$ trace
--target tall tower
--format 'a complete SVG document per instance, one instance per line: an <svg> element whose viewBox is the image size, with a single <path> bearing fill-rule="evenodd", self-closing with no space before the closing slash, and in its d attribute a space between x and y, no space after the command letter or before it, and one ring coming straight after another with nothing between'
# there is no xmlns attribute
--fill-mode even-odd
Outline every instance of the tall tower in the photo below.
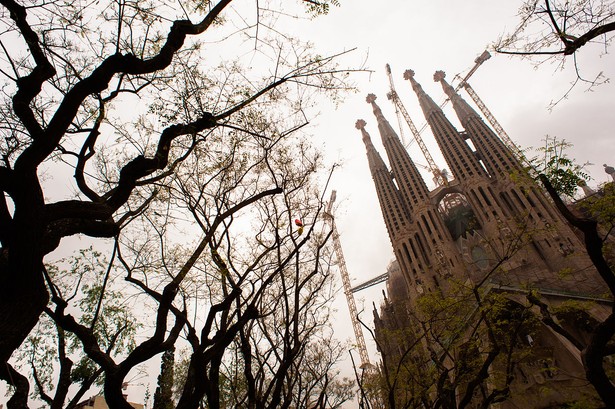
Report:
<svg viewBox="0 0 615 409"><path fill-rule="evenodd" d="M421 175L395 132L376 103L376 96L370 93L366 100L371 104L392 171L387 175L386 190L380 173L373 171L377 168L371 165L376 160L370 159L370 170L375 181L379 199L396 257L404 274L411 294L420 294L427 290L437 289L453 271L464 271L464 267L440 213L430 197L430 193ZM368 150L368 157L379 157L365 128L365 121L359 119L356 126L363 132L363 139ZM399 204L382 206L382 203L392 202L388 191L396 192L396 199L403 199ZM408 213L402 217L397 207L405 209ZM382 162L378 169L386 169L386 165Z"/></svg>
<svg viewBox="0 0 615 409"><path fill-rule="evenodd" d="M366 147L370 168L399 269L390 279L389 288L400 285L400 276L408 288L387 299L381 313L375 313L376 331L381 333L389 326L400 326L400 321L408 321L420 298L430 293L447 295L456 284L469 288L481 282L481 290L509 293L511 305L521 305L530 287L550 296L545 301L555 306L571 299L600 299L604 287L583 250L583 245L536 183L524 176L524 169L518 158L502 142L477 113L445 80L445 72L437 71L433 79L441 84L463 128L458 130L416 80L413 71L409 70L404 73L418 99L420 107L454 178L447 184L430 191L410 156L377 104L375 95L369 94L366 101L372 106L391 172L377 152L365 128L365 121L359 120L356 127L361 130ZM557 380L558 385L574 385L574 379L583 373L579 353L572 353L566 344L545 329L540 335L541 353L539 362L556 362L571 375ZM564 402L564 395L552 395L547 399L538 398L541 386L528 381L527 394L538 402ZM463 198L452 207L442 205L449 194ZM435 352L430 345L424 344L431 352L422 355L428 357ZM398 352L403 349L398 342L394 348ZM404 333L414 335L416 327ZM542 407L538 403L526 407ZM526 371L535 371L531 364Z"/></svg>
<svg viewBox="0 0 615 409"><path fill-rule="evenodd" d="M448 165L460 188L474 212L476 218L482 229L493 234L501 228L501 221L505 219L503 211L497 204L494 192L491 188L489 176L476 154L466 142L467 134L459 132L448 119L438 105L425 93L420 84L416 81L412 70L407 70L404 74L404 78L410 81L412 88L417 95L421 108Z"/></svg>
<svg viewBox="0 0 615 409"><path fill-rule="evenodd" d="M410 217L408 210L402 199L399 191L393 182L390 172L379 154L376 150L372 142L369 134L365 129L366 122L363 120L358 120L354 126L362 132L362 139L365 145L370 170L376 189L377 194L391 242L395 243L407 229L409 225Z"/></svg>
<svg viewBox="0 0 615 409"><path fill-rule="evenodd" d="M476 149L476 155L484 165L489 175L488 182L484 188L488 192L494 207L500 210L496 217L503 217L498 224L501 230L504 220L508 226L532 225L530 248L525 250L523 257L514 257L509 264L514 264L517 271L519 282L533 281L529 277L521 272L523 259L527 261L528 254L535 262L528 264L526 270L535 271L538 264L545 270L554 272L572 267L581 272L588 263L583 251L574 252L573 248L581 246L578 239L537 185L527 177L519 160L486 124L478 114L446 81L444 71L435 71L434 81L441 83L443 90L451 101L456 114L465 131L466 137L471 140ZM550 285L563 290L597 291L596 286L582 273L579 280L564 282L547 273L543 279L550 279ZM490 230L489 237L497 233Z"/></svg>

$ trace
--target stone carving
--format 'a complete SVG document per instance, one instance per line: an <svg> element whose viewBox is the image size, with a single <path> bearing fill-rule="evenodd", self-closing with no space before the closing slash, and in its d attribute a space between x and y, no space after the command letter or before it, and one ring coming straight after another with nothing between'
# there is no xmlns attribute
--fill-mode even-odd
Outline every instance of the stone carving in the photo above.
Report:
<svg viewBox="0 0 615 409"><path fill-rule="evenodd" d="M615 168L606 164L603 164L605 172L611 176L614 182L615 180Z"/></svg>

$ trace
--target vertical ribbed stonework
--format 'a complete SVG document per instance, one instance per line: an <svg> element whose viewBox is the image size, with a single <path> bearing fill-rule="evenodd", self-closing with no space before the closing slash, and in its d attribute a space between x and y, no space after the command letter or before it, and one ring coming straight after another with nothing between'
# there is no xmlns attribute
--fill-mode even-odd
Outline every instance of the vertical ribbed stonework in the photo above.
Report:
<svg viewBox="0 0 615 409"><path fill-rule="evenodd" d="M446 82L444 71L437 71L434 75L434 81L440 82L444 91L451 101L454 109L463 127L471 139L485 166L490 175L495 178L508 178L511 173L521 171L522 167L518 160L493 131L488 127L477 113L454 89L451 85Z"/></svg>
<svg viewBox="0 0 615 409"><path fill-rule="evenodd" d="M477 150L490 175L495 179L492 188L501 206L507 213L518 221L526 218L534 227L534 251L541 254L541 259L553 269L562 269L570 260L566 261L560 256L571 244L577 242L577 238L564 221L558 212L533 181L528 178L518 178L523 172L523 167L514 155L485 123L474 109L463 99L445 79L445 72L436 70L433 81L440 82L444 91L451 101L458 118ZM510 176L517 174L516 181Z"/></svg>
<svg viewBox="0 0 615 409"><path fill-rule="evenodd" d="M429 199L428 188L419 172L399 138L389 123L385 118L380 108L376 103L376 96L370 93L365 100L372 105L373 111L376 118L383 145L386 151L392 173L403 196L406 202L411 206L410 211L420 205L425 204Z"/></svg>
<svg viewBox="0 0 615 409"><path fill-rule="evenodd" d="M523 170L522 166L513 154L484 122L478 114L454 89L445 79L445 72L436 70L433 81L440 82L444 91L451 101L458 118L471 139L488 171L497 182L498 199L509 214L515 216L524 215L534 219L535 223L541 224L544 220L555 221L552 216L557 213L543 206L544 198L535 197L535 188L521 189L521 184L512 181L511 175L515 173L521 174Z"/></svg>
<svg viewBox="0 0 615 409"><path fill-rule="evenodd" d="M471 149L462 136L445 116L441 109L425 92L414 78L413 70L407 70L404 74L404 78L410 81L413 89L417 95L422 109L427 121L430 126L438 144L455 178L463 188L467 200L471 205L478 220L484 228L495 233L499 227L497 225L505 216L498 204L498 200L490 186L490 179L487 173L480 163L476 155Z"/></svg>
<svg viewBox="0 0 615 409"><path fill-rule="evenodd" d="M453 260L458 261L454 253L453 246L441 216L434 205L430 201L427 188L423 183L423 200L414 206L393 182L393 178L374 146L368 133L365 129L366 122L358 119L356 126L362 133L372 177L374 181L382 212L394 251L411 290L415 294L423 290L435 289L439 285L437 275L449 274L454 267ZM387 146L387 151L391 165L399 174L405 165L407 173L413 166L418 178L418 172L402 145L396 146L391 139L393 130L382 121L386 121L378 109L380 131ZM413 191L414 181L410 178L395 180L408 193Z"/></svg>
<svg viewBox="0 0 615 409"><path fill-rule="evenodd" d="M430 356L447 354L446 367L467 352L467 336L489 339L480 314L465 314L460 317L467 325L453 350L447 343L456 343L455 337L433 338L424 325L429 322L439 329L440 309L433 315L421 306L434 301L425 294L442 294L445 300L457 300L476 311L481 307L466 298L458 298L460 288L479 290L507 299L498 312L513 313L527 304L527 293L533 290L547 306L573 308L581 300L593 300L577 312L584 312L583 320L590 323L590 317L601 319L612 311L612 302L603 298L604 284L586 253L583 245L536 182L525 176L520 160L483 121L476 111L444 80L445 72L437 71L433 79L441 83L464 129L458 132L441 110L414 79L413 71L406 71L404 78L410 80L423 112L455 179L445 182L430 192L402 143L376 103L376 97L371 93L366 100L373 107L391 171L389 175L363 127L366 123L357 124L363 133L372 172L385 218L396 220L382 186L394 186L409 213L407 227L394 236L387 222L393 248L403 279L389 271L387 282L388 294L380 311L374 311L375 336L383 356L393 357L395 363L428 362ZM553 333L548 326L536 321L531 333L517 325L503 327L507 331L517 331L515 347L529 352L515 369L515 379L510 385L510 400L502 402L503 407L525 407L531 409L562 407L578 397L580 389L592 393L584 380L581 352ZM468 406L479 407L486 394L475 394ZM496 361L488 370L489 374L499 372L504 366ZM487 378L485 387L494 388L498 381ZM397 292L404 279L409 292ZM410 349L406 341L425 347ZM477 353L486 353L482 345L477 345ZM416 328L421 328L421 336L417 338ZM485 52L478 60L485 60Z"/></svg>
<svg viewBox="0 0 615 409"><path fill-rule="evenodd" d="M424 91L421 86L414 78L414 73L411 69L404 72L404 79L410 80L413 90L417 95L421 107L427 121L430 126L438 144L451 171L457 180L465 180L471 178L487 176L485 171L468 145L460 134L445 116L440 108Z"/></svg>
<svg viewBox="0 0 615 409"><path fill-rule="evenodd" d="M366 122L363 120L357 120L355 127L361 131L363 141L365 145L370 171L376 188L377 194L382 212L392 244L399 237L402 232L408 229L410 222L410 215L398 189L395 185L391 175L380 155L376 150L372 142L369 134L365 129Z"/></svg>
<svg viewBox="0 0 615 409"><path fill-rule="evenodd" d="M410 272L410 281L434 289L438 281L437 276L450 274L455 268L460 266L449 232L436 205L430 200L428 188L398 136L384 116L376 101L375 95L368 94L366 101L371 104L376 117L383 144L385 148L394 179L411 214L411 221L408 235L399 240L393 240L393 247L404 269ZM433 276L424 276L427 270L435 272Z"/></svg>

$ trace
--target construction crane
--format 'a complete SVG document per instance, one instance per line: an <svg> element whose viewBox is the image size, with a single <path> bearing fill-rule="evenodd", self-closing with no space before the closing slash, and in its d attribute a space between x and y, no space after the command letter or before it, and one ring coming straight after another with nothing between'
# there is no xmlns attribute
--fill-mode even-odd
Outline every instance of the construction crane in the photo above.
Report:
<svg viewBox="0 0 615 409"><path fill-rule="evenodd" d="M390 65L386 64L385 68L389 80L390 90L386 97L393 102L400 124L400 130L403 128L399 116L400 111L413 134L415 140L420 148L427 161L429 170L434 176L434 180L439 187L447 184L447 180L442 171L437 166L420 135L420 133L417 129L400 99L395 89L393 78L391 72Z"/></svg>
<svg viewBox="0 0 615 409"><path fill-rule="evenodd" d="M485 50L480 56L475 59L475 64L462 80L459 74L454 77L461 79L461 82L455 87L455 91L458 91L463 85L465 88L465 84L467 84L467 81L484 62L491 57L490 53ZM424 123L421 128L418 132L420 135L425 130L429 123ZM439 106L443 109L449 101L449 99L445 99ZM409 79L405 73L404 74L404 79ZM485 106L481 100L481 104L483 107ZM493 115L490 114L494 121ZM499 128L502 129L500 125L498 124ZM507 139L510 140L507 135L506 136ZM467 86L469 87L469 83ZM480 110L484 113L484 111ZM473 94L476 95L476 93ZM471 96L474 99L475 98ZM475 97L478 98L478 96Z"/></svg>
<svg viewBox="0 0 615 409"><path fill-rule="evenodd" d="M491 55L486 49L480 56L475 59L475 64L471 69L461 81L455 88L455 91L458 91L475 72L482 64L490 58L491 58ZM460 76L456 74L456 78L459 77L460 79Z"/></svg>
<svg viewBox="0 0 615 409"><path fill-rule="evenodd" d="M333 190L324 215L331 225L332 233L333 245L342 280L344 291L346 298L357 343L357 346L361 360L361 369L368 369L372 367L368 354L360 323L358 319L358 314L350 282L349 276L338 233L332 211L332 207L336 197L336 191Z"/></svg>
<svg viewBox="0 0 615 409"><path fill-rule="evenodd" d="M456 91L463 87L493 128L497 134L507 147L517 154L522 159L523 155L518 148L505 131L487 107L472 88L467 81L478 68L487 60L492 57L488 51L484 51L480 56L475 59L475 64L474 66L455 88Z"/></svg>
<svg viewBox="0 0 615 409"><path fill-rule="evenodd" d="M393 101L396 115L398 122L398 126L402 143L406 148L413 142L407 143L405 137L404 129L402 119L402 115L399 107L395 100L399 100L396 92L394 88L393 79L391 73L390 65L387 63L385 67L386 72L389 80L390 86L390 91L387 95L388 99Z"/></svg>
<svg viewBox="0 0 615 409"><path fill-rule="evenodd" d="M351 292L354 293L373 286L380 283L384 282L388 279L389 275L388 271L376 277L351 288Z"/></svg>

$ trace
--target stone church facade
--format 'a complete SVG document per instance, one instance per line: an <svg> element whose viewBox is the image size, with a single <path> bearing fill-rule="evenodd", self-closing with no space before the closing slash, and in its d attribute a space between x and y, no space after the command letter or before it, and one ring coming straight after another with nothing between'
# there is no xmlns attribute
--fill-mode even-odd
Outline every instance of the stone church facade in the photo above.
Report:
<svg viewBox="0 0 615 409"><path fill-rule="evenodd" d="M539 316L538 307L528 308L528 294L536 295L540 301L554 310L568 311L567 305L581 305L575 319L562 317L560 323L584 340L591 324L606 317L610 302L605 295L606 289L585 253L581 242L537 184L527 176L518 155L509 148L445 79L444 72L437 71L433 79L441 84L463 129L458 130L416 80L411 70L404 74L417 96L421 108L451 173L451 179L430 190L397 134L384 116L372 93L366 98L373 111L388 163L380 156L368 133L366 120L357 121L367 153L367 159L395 257L390 269L387 285L388 295L379 312L374 310L376 337L381 351L390 360L401 359L408 345L421 345L427 367L435 354L452 354L450 358L442 358L442 364L454 374L458 351L445 351L445 347L428 344L427 337L421 338L420 322L429 320L419 309L420 299L436 294L444 298L460 286L480 290L482 298L497 293L512 306ZM536 319L534 327L511 341L520 343L514 348L533 351L519 357L506 373L510 375L508 398L494 408L550 408L583 398L592 399L593 391L585 379L579 351L564 338ZM488 377L474 393L484 396L498 387ZM468 322L476 318L477 306L468 308ZM452 393L460 400L464 385L457 384ZM487 350L489 336L483 334L478 337ZM461 337L472 338L469 328ZM489 371L496 372L499 364L493 364ZM588 324L579 327L579 316ZM393 333L404 334L400 337L386 336Z"/></svg>

